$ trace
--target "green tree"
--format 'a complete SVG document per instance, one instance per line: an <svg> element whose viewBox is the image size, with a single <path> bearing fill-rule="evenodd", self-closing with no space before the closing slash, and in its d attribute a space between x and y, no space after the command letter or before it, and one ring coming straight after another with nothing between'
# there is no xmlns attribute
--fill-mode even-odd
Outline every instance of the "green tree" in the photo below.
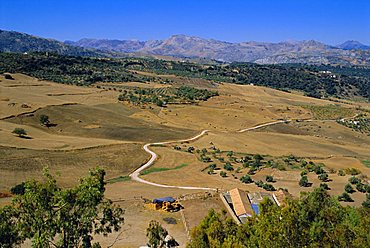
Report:
<svg viewBox="0 0 370 248"><path fill-rule="evenodd" d="M50 124L50 121L48 116L43 114L41 115L40 116L39 120L41 124L46 126Z"/></svg>
<svg viewBox="0 0 370 248"><path fill-rule="evenodd" d="M154 220L150 221L149 225L146 231L147 231L146 235L148 239L148 246L153 248L157 248L172 247L178 246L178 244L175 239L169 236L168 231L164 228L162 227L160 223Z"/></svg>
<svg viewBox="0 0 370 248"><path fill-rule="evenodd" d="M17 137L23 137L28 134L27 133L23 128L16 128L11 132L13 133L17 135L19 136Z"/></svg>
<svg viewBox="0 0 370 248"><path fill-rule="evenodd" d="M266 176L266 181L269 182L274 182L274 180L273 176L269 175Z"/></svg>
<svg viewBox="0 0 370 248"><path fill-rule="evenodd" d="M104 198L105 186L104 180L105 172L99 168L92 171L88 177L81 179L80 184L72 188L64 189L60 188L52 175L47 171L44 172L44 181L36 181L34 180L25 182L25 189L24 193L15 197L10 208L16 213L14 214L16 221L18 230L19 240L31 239L33 247L47 247L51 246L64 248L65 247L92 247L93 234L100 234L107 235L113 231L118 231L123 221L123 209L113 205L111 201ZM1 219L0 225L7 220Z"/></svg>
<svg viewBox="0 0 370 248"><path fill-rule="evenodd" d="M318 179L324 182L328 181L328 177L329 178L327 173L323 173L318 175Z"/></svg>
<svg viewBox="0 0 370 248"><path fill-rule="evenodd" d="M226 177L227 176L226 172L222 171L220 171L220 176L222 177Z"/></svg>
<svg viewBox="0 0 370 248"><path fill-rule="evenodd" d="M248 175L245 175L241 177L240 180L243 184L244 183L248 184L253 182L252 178Z"/></svg>
<svg viewBox="0 0 370 248"><path fill-rule="evenodd" d="M5 206L5 207L0 208L0 247L9 248L15 247L15 246L20 244L26 239L21 234L20 226L18 224L17 217L18 219L19 212L13 207L9 206Z"/></svg>
<svg viewBox="0 0 370 248"><path fill-rule="evenodd" d="M227 162L226 164L225 162L224 169L228 171L233 171L234 169L230 162Z"/></svg>
<svg viewBox="0 0 370 248"><path fill-rule="evenodd" d="M346 184L344 190L345 188L345 192L350 193L356 192L355 191L351 185L352 184Z"/></svg>
<svg viewBox="0 0 370 248"><path fill-rule="evenodd" d="M338 196L338 200L341 201L349 202L353 202L353 200L350 195L346 192L343 192L342 195Z"/></svg>
<svg viewBox="0 0 370 248"><path fill-rule="evenodd" d="M302 187L309 187L311 185L308 180L308 178L305 174L304 176L302 176L299 182L299 185Z"/></svg>

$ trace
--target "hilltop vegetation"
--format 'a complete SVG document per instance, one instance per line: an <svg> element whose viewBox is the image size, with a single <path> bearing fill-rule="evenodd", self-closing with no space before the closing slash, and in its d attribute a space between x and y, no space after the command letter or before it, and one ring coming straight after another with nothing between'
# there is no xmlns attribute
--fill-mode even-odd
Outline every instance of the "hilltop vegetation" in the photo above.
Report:
<svg viewBox="0 0 370 248"><path fill-rule="evenodd" d="M159 77L140 74L134 71L152 72L158 74L171 74L184 77L199 78L219 82L225 82L241 84L252 84L265 86L283 90L299 90L312 97L325 97L332 96L348 98L358 96L369 99L370 95L370 69L351 67L342 67L326 66L325 69L330 70L330 73L324 73L320 71L321 67L316 67L301 65L262 65L246 63L217 64L209 65L175 61L167 61L155 59L139 58L108 59L73 57L53 54L47 55L40 53L25 54L0 53L0 73L9 72L18 72L39 78L64 83L71 83L81 85L87 85L97 82L126 82L130 81L143 82L158 82Z"/></svg>
<svg viewBox="0 0 370 248"><path fill-rule="evenodd" d="M42 38L18 32L0 30L0 52L16 52L20 53L41 51L39 52L52 52L57 53L63 55L82 56L105 57L109 56L113 56L116 54L114 52L102 51L90 48L85 48L68 45L56 40Z"/></svg>

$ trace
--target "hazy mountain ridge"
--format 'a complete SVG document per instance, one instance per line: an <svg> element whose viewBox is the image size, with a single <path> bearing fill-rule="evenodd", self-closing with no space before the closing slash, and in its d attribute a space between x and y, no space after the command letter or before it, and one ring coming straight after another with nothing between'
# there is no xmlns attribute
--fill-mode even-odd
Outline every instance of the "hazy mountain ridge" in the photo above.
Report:
<svg viewBox="0 0 370 248"><path fill-rule="evenodd" d="M337 46L338 47L345 50L370 50L370 46L366 45L363 44L357 41L353 40L349 40Z"/></svg>
<svg viewBox="0 0 370 248"><path fill-rule="evenodd" d="M331 46L314 40L302 41L291 41L275 43L261 42L248 42L234 43L183 35L174 35L165 40L148 41L106 40L94 40L94 42L83 39L71 44L78 46L89 48L108 49L106 50L121 52L137 52L149 54L174 56L177 57L201 57L228 62L249 62L273 64L280 63L302 63L327 64L329 63L342 64L370 65L369 57L370 53L368 53L365 45L359 46L355 46L356 50L354 51L347 46L343 49L339 47ZM117 49L117 47L124 47L124 49ZM362 53L366 53L365 59Z"/></svg>
<svg viewBox="0 0 370 248"><path fill-rule="evenodd" d="M42 38L18 32L0 30L0 52L11 52L48 51L64 55L99 57L121 57L134 54L135 56L149 55L196 58L203 58L227 62L251 62L263 64L298 63L323 64L354 65L370 66L370 52L365 45L354 41L349 41L339 45L340 47L331 46L314 40L304 41L288 41L276 43L260 42L255 41L235 43L184 35L174 35L167 39L163 40L152 40L146 41L130 40L82 39L76 42L72 41L61 42L56 40Z"/></svg>
<svg viewBox="0 0 370 248"><path fill-rule="evenodd" d="M93 48L82 47L71 45L52 39L48 39L35 36L23 33L12 31L8 31L0 30L0 52L12 52L23 53L32 51L45 52L52 52L64 55L77 56L100 57L115 56L115 52L109 51L108 53L107 51L103 52Z"/></svg>

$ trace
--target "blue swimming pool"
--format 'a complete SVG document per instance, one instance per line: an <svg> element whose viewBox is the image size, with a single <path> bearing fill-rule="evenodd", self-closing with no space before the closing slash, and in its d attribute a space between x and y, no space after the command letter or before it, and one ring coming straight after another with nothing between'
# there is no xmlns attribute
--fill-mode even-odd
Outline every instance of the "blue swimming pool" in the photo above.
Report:
<svg viewBox="0 0 370 248"><path fill-rule="evenodd" d="M251 206L254 212L258 215L259 213L259 208L258 204L253 204L252 202Z"/></svg>

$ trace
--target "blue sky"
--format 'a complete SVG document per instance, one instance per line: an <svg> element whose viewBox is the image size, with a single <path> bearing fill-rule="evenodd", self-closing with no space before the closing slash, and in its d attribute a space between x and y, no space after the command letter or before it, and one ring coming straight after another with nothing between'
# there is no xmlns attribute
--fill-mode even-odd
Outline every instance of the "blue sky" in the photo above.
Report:
<svg viewBox="0 0 370 248"><path fill-rule="evenodd" d="M247 41L251 40L273 42L288 40L307 40L314 39L330 44L337 44L347 40L358 40L366 44L370 44L370 0L279 0L258 0L252 1L244 0L172 0L153 1L145 0L89 0L0 0L0 29L19 31L39 36L61 40L77 40L81 38L135 39L143 40L154 39L164 39L174 34L183 34L234 42Z"/></svg>

